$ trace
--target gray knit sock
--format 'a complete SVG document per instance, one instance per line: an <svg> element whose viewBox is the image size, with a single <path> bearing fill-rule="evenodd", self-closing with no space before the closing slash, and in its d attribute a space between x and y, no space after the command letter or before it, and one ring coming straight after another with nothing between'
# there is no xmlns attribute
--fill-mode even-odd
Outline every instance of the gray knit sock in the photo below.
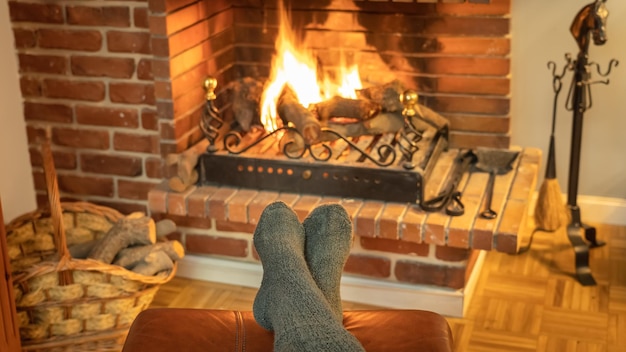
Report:
<svg viewBox="0 0 626 352"><path fill-rule="evenodd" d="M337 318L340 323L343 319L342 305L340 293L340 284L342 272L349 255L352 242L352 226L349 216L344 208L338 204L327 204L316 207L303 222L306 237L305 246L305 257L313 278L325 296Z"/></svg>
<svg viewBox="0 0 626 352"><path fill-rule="evenodd" d="M294 211L282 202L275 202L266 207L260 218L254 234L254 244L263 266L263 278L253 305L254 319L265 329L274 331L274 351L307 351L314 352L331 351L364 351L358 340L352 335L335 319L331 308L310 274L304 256L304 230Z"/></svg>

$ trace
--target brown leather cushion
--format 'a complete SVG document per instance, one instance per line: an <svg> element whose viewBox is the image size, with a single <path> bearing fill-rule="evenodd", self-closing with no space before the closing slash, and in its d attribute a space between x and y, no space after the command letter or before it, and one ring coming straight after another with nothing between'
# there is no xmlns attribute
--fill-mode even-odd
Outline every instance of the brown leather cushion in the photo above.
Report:
<svg viewBox="0 0 626 352"><path fill-rule="evenodd" d="M271 351L273 344L273 334L265 330L255 322L252 312L244 312L225 310L159 308L145 310L137 317L130 330L122 352L149 351L153 352L166 351L170 352L243 351ZM445 318L433 312L414 310L378 310L374 311L354 311L344 312L344 326L359 339L367 351L452 351L452 338L450 329Z"/></svg>

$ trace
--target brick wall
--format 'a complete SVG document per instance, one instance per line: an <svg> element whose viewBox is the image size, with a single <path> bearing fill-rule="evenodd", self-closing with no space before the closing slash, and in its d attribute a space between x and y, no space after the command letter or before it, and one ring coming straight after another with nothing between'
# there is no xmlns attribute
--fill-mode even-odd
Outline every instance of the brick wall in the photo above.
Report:
<svg viewBox="0 0 626 352"><path fill-rule="evenodd" d="M162 178L159 128L157 120L153 78L150 67L152 60L147 3L143 1L72 1L56 2L31 0L27 1L9 1L10 17L12 21L19 66L20 80L33 174L40 204L45 202L43 176L39 143L47 128L51 129L54 156L60 188L65 197L84 199L111 206L126 212L146 209L144 201L150 188Z"/></svg>

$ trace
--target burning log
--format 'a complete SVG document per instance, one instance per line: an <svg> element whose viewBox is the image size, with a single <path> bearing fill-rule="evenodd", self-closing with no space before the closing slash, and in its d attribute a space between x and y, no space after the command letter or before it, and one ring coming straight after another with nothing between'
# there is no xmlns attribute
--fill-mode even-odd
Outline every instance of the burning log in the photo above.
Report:
<svg viewBox="0 0 626 352"><path fill-rule="evenodd" d="M277 113L286 125L291 122L302 135L306 144L311 145L316 143L320 140L321 126L320 122L312 112L300 104L297 97L291 88L285 86L277 103Z"/></svg>
<svg viewBox="0 0 626 352"><path fill-rule="evenodd" d="M261 125L260 116L260 101L263 89L263 84L259 81L250 77L246 77L233 83L232 82L233 96L233 103L232 108L235 119L243 131L249 131L252 125Z"/></svg>
<svg viewBox="0 0 626 352"><path fill-rule="evenodd" d="M383 111L392 112L401 112L404 107L400 99L400 96L405 90L399 80L395 80L388 83L381 85L370 87L357 91L358 98L367 99L381 106Z"/></svg>
<svg viewBox="0 0 626 352"><path fill-rule="evenodd" d="M313 105L313 109L316 111L320 121L325 122L337 117L355 119L358 121L365 121L375 116L380 110L380 105L373 102L367 99L351 99L335 96L330 99Z"/></svg>

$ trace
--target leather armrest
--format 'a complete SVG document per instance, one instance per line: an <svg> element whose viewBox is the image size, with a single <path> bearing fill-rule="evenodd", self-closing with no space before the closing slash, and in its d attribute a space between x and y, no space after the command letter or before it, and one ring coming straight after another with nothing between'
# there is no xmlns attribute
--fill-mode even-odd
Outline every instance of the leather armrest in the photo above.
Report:
<svg viewBox="0 0 626 352"><path fill-rule="evenodd" d="M218 350L251 351L271 351L273 346L273 334L265 330L255 322L252 312L245 312L225 310L191 309L177 308L157 308L143 311L137 316L130 329L122 352L137 352L141 351L162 352L202 352ZM452 337L450 329L445 318L433 312L414 310L377 310L373 311L352 311L344 312L344 326L359 339L367 351L452 351Z"/></svg>

